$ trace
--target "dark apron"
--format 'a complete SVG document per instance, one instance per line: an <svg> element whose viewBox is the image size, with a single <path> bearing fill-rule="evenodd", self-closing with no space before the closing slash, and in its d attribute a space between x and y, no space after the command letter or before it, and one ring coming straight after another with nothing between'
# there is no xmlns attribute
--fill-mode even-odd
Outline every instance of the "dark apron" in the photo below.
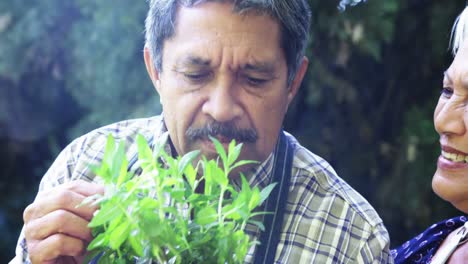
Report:
<svg viewBox="0 0 468 264"><path fill-rule="evenodd" d="M279 142L275 153L272 171L272 182L277 184L266 201L264 207L266 212L273 213L265 215L263 223L265 227L265 231L260 234L260 244L255 251L254 264L269 264L274 263L275 256L278 243L279 243L285 211L285 209L288 197L292 166L294 154L294 147L288 140L283 130L281 132L279 138Z"/></svg>

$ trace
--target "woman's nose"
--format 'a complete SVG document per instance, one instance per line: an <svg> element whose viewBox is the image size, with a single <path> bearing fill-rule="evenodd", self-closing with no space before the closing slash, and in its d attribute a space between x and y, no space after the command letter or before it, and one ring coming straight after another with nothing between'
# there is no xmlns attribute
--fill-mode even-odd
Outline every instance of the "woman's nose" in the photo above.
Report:
<svg viewBox="0 0 468 264"><path fill-rule="evenodd" d="M440 134L451 135L464 135L466 132L465 115L468 115L467 109L467 105L451 101L452 99L447 100L449 101L443 102L439 102L436 108L436 111L434 117L434 123L436 131Z"/></svg>

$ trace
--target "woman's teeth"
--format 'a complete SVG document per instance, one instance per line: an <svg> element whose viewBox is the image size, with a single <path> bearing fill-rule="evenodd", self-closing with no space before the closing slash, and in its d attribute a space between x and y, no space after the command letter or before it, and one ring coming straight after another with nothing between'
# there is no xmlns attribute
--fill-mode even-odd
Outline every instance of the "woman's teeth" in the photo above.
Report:
<svg viewBox="0 0 468 264"><path fill-rule="evenodd" d="M464 163L468 163L468 156L460 154L445 152L446 151L442 151L442 155L444 158L454 162Z"/></svg>

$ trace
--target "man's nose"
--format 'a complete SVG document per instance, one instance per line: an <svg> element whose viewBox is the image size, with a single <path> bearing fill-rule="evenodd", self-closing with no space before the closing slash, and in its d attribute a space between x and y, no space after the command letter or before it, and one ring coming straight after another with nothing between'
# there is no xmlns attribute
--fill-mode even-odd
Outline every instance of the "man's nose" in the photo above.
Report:
<svg viewBox="0 0 468 264"><path fill-rule="evenodd" d="M464 135L466 132L466 125L465 121L468 117L467 105L463 104L464 105L457 104L449 100L444 105L440 106L441 108L435 115L434 119L434 123L436 131L440 134L449 135Z"/></svg>
<svg viewBox="0 0 468 264"><path fill-rule="evenodd" d="M223 122L232 121L238 118L242 115L243 111L242 104L240 100L239 91L237 91L234 83L228 80L220 80L215 86L210 89L208 97L204 104L202 108L203 113L208 115L215 120L219 122Z"/></svg>

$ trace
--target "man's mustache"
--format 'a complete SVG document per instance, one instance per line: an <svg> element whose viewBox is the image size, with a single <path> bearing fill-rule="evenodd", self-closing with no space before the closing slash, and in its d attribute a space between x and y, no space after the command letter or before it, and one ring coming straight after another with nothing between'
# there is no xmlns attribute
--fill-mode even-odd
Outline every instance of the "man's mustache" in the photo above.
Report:
<svg viewBox="0 0 468 264"><path fill-rule="evenodd" d="M239 128L232 122L219 122L213 121L199 128L191 127L188 128L185 134L188 139L193 141L201 139L208 139L210 135L211 137L221 136L230 139L230 140L235 139L238 143L240 142L253 143L257 141L258 137L257 132L253 129L249 128L245 129L243 128Z"/></svg>

